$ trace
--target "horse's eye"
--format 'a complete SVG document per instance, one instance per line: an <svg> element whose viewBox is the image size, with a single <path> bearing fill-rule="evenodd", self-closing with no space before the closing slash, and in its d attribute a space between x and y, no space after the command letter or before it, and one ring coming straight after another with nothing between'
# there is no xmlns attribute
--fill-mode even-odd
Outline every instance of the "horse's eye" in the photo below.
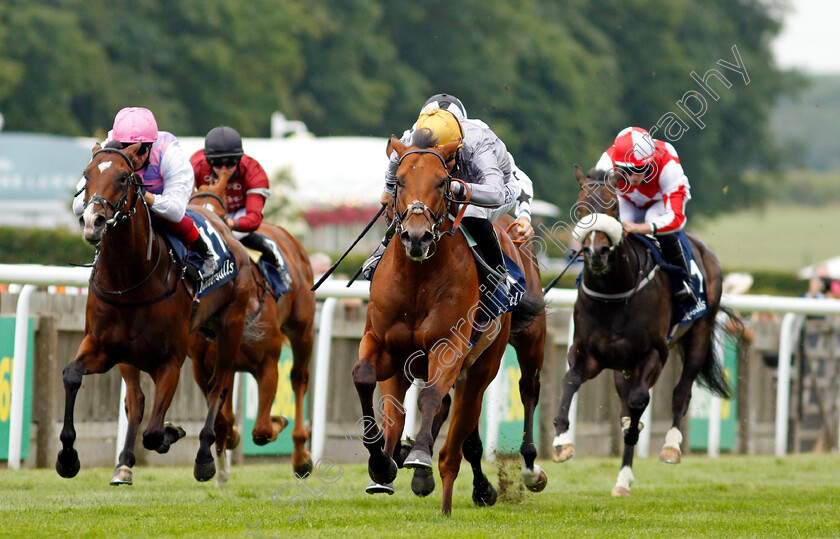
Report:
<svg viewBox="0 0 840 539"><path fill-rule="evenodd" d="M439 189L444 189L447 183L447 180L442 180L438 186Z"/></svg>

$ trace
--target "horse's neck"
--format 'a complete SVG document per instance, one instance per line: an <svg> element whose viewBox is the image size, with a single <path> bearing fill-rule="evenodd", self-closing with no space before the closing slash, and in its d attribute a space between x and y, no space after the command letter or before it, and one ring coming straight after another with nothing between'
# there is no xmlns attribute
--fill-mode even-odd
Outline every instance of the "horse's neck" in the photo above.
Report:
<svg viewBox="0 0 840 539"><path fill-rule="evenodd" d="M463 257L470 253L465 249L462 253L457 253L456 238L444 236L430 247L433 251L432 256L421 262L412 261L407 255L398 237L392 243L395 250L394 261L395 276L403 282L420 284L429 283L434 287L447 285L444 275L451 275L451 269L460 266L463 262Z"/></svg>
<svg viewBox="0 0 840 539"><path fill-rule="evenodd" d="M633 287L639 279L639 272L644 269L645 260L644 249L635 249L629 238L625 238L612 254L610 260L611 264L609 272L602 274L594 274L587 265L584 269L583 279L586 286L598 292L611 293L621 293Z"/></svg>
<svg viewBox="0 0 840 539"><path fill-rule="evenodd" d="M149 241L156 242L156 237L150 233L150 216L149 211L145 205L138 201L135 213L130 218L107 231L104 235L100 247L97 272L100 277L106 279L113 285L122 283L129 284L146 275L155 267L159 252L159 248L152 245L151 255L147 260Z"/></svg>

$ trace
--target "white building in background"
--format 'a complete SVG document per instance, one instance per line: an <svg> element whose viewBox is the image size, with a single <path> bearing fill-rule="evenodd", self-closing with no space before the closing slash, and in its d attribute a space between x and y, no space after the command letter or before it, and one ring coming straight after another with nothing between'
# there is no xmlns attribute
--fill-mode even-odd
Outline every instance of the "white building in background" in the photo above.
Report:
<svg viewBox="0 0 840 539"><path fill-rule="evenodd" d="M278 118L272 122L272 132L280 138L247 138L243 140L244 151L262 164L271 180L283 174L290 177L292 186L272 183L272 195L288 198L302 214L303 222L289 228L309 250L343 252L377 211L388 159L385 153L387 139L370 137L313 137L301 123ZM0 225L24 227L78 227L78 220L71 212L71 203L76 184L90 158L95 139L19 133L0 133ZM381 220L379 226L369 232L354 252L361 253L373 250L385 230ZM187 157L204 147L204 137L178 137ZM534 212L549 216L558 214L557 207L535 200Z"/></svg>

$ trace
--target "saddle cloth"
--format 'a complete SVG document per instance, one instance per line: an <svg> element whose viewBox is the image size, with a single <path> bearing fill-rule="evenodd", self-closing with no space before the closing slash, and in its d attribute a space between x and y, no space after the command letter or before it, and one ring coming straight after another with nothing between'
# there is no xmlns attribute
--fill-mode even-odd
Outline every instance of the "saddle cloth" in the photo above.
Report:
<svg viewBox="0 0 840 539"><path fill-rule="evenodd" d="M263 253L249 249L248 250L250 257L256 264L269 286L272 296L277 300L282 295L290 291L292 281L291 276L284 258L281 251L275 241L263 235L264 239L271 249L280 264L279 268L271 263L262 258Z"/></svg>
<svg viewBox="0 0 840 539"><path fill-rule="evenodd" d="M673 322L678 327L689 323L704 315L708 310L708 305L704 277L696 261L688 238L683 231L678 231L677 234L687 260L691 275L690 284L697 300L694 305L682 305L674 299L675 294L682 288L682 283L686 276L684 268L670 264L664 259L658 242L652 236L633 234L638 240L648 248L657 264L669 275L672 285L672 303L674 310Z"/></svg>
<svg viewBox="0 0 840 539"><path fill-rule="evenodd" d="M238 268L233 253L224 241L220 233L200 214L188 208L185 212L195 223L203 240L209 245L215 257L219 267L217 271L205 279L196 281L197 287L196 297L200 298L213 290L235 278L238 274ZM194 252L189 252L186 246L174 235L164 227L156 224L159 220L152 220L156 232L164 237L169 245L176 259L182 264L187 264L195 269L194 275L199 275L203 262L201 256Z"/></svg>

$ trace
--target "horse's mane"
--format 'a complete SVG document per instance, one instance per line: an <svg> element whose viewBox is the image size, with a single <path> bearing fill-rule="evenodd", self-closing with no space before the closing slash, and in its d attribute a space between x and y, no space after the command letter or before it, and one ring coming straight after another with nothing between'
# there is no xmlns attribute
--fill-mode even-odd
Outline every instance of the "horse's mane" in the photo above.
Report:
<svg viewBox="0 0 840 539"><path fill-rule="evenodd" d="M104 148L122 149L122 143L119 141L115 140L111 140L106 143L103 147Z"/></svg>
<svg viewBox="0 0 840 539"><path fill-rule="evenodd" d="M432 148L438 145L439 140L427 126L414 131L412 135L412 145L416 146L419 148Z"/></svg>

